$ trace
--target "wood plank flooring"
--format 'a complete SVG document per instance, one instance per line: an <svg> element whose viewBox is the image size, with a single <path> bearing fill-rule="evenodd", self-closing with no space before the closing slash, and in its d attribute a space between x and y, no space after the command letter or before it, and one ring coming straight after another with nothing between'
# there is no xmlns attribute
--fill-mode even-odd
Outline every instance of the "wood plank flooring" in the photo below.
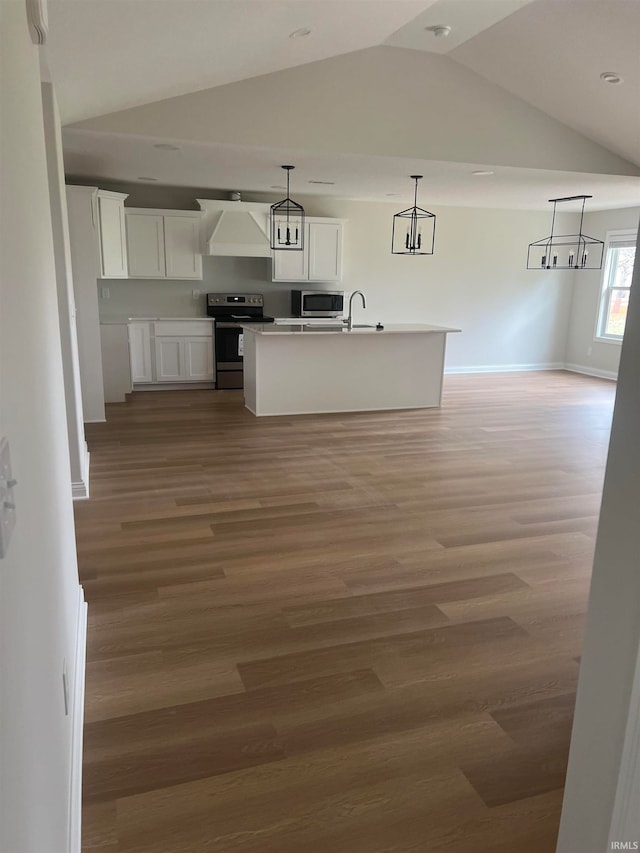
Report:
<svg viewBox="0 0 640 853"><path fill-rule="evenodd" d="M125 404L107 406L107 423L90 425L91 501L76 503L78 554L89 614L84 776L83 850L95 853L518 853L553 853L558 826L597 520L615 384L561 372L446 377L443 409L256 419L243 408L242 391L137 393Z"/></svg>

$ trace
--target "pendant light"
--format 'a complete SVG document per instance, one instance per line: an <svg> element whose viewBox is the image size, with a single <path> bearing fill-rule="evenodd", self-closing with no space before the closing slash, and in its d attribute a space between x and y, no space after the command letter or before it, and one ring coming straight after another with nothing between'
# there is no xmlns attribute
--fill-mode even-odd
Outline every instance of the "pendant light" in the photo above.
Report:
<svg viewBox="0 0 640 853"><path fill-rule="evenodd" d="M575 269L601 269L604 251L604 242L582 233L585 203L586 199L593 198L589 194L552 199L548 200L553 204L553 212L550 236L530 244L528 248L527 263L527 269ZM579 230L577 234L559 235L555 233L556 208L558 203L571 202L582 201Z"/></svg>
<svg viewBox="0 0 640 853"><path fill-rule="evenodd" d="M285 170L287 175L286 184L287 195L285 199L272 205L270 211L270 228L271 234L270 247L274 250L293 250L302 251L304 247L305 213L303 207L291 199L289 192L290 173L295 167L291 165L284 165L280 168Z"/></svg>
<svg viewBox="0 0 640 853"><path fill-rule="evenodd" d="M392 233L392 254L420 255L430 255L434 254L435 227L436 215L417 206L417 199L418 181L424 176L412 175L411 179L415 181L414 196L414 206L394 215Z"/></svg>

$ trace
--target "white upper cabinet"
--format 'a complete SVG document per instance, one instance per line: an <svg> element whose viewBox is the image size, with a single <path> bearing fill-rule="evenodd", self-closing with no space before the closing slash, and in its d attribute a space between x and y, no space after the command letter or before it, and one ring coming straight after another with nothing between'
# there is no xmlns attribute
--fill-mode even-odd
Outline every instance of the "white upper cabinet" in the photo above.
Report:
<svg viewBox="0 0 640 853"><path fill-rule="evenodd" d="M127 242L129 255L129 278L182 279L202 280L202 257L200 253L200 231L201 213L186 211L163 211L134 208L127 208L126 213Z"/></svg>
<svg viewBox="0 0 640 853"><path fill-rule="evenodd" d="M163 219L161 215L140 214L127 211L126 216L126 223L129 269L129 275L133 278L165 278L165 260L163 226Z"/></svg>
<svg viewBox="0 0 640 853"><path fill-rule="evenodd" d="M305 238L305 246L304 250L275 250L273 253L273 273L272 277L273 281L302 281L308 279L308 266L307 245L308 241Z"/></svg>
<svg viewBox="0 0 640 853"><path fill-rule="evenodd" d="M164 236L166 271L167 278L202 279L202 256L200 252L200 214L193 216L164 215Z"/></svg>
<svg viewBox="0 0 640 853"><path fill-rule="evenodd" d="M128 271L125 228L124 201L128 195L102 190L97 190L97 199L98 236L100 259L100 278L128 278Z"/></svg>
<svg viewBox="0 0 640 853"><path fill-rule="evenodd" d="M305 220L305 242L303 251L291 250L273 250L272 281L310 282L337 282L342 280L342 258L343 222L339 220L314 218Z"/></svg>
<svg viewBox="0 0 640 853"><path fill-rule="evenodd" d="M342 223L330 222L310 222L308 236L308 281L340 281L342 277L342 243L343 227Z"/></svg>

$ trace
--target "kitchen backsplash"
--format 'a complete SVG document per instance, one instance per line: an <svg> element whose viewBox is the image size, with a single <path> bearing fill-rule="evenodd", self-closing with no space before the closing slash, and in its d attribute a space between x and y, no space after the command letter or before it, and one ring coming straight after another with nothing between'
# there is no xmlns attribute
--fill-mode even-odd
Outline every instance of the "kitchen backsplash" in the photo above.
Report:
<svg viewBox="0 0 640 853"><path fill-rule="evenodd" d="M203 259L203 281L178 281L138 279L98 279L99 311L102 320L132 316L158 316L181 317L204 316L206 312L205 303L205 294L211 292L234 292L263 293L265 298L264 313L273 316L290 316L290 290L296 285L271 282L271 260L267 258L205 257ZM195 290L201 292L196 301L192 296ZM104 288L108 289L109 299L103 297Z"/></svg>

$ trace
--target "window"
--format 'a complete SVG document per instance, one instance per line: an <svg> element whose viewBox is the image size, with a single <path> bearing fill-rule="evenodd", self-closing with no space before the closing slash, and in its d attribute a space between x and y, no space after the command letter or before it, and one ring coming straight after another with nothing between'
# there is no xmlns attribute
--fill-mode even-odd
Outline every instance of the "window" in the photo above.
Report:
<svg viewBox="0 0 640 853"><path fill-rule="evenodd" d="M614 342L621 342L624 333L636 248L636 232L631 231L608 232L605 247L605 260L602 284L602 290L596 338Z"/></svg>

